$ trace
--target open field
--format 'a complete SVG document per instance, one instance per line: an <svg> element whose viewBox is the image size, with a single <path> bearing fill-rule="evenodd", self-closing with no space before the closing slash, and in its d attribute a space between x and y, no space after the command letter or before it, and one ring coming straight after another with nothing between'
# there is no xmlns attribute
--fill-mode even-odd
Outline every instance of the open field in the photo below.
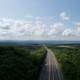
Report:
<svg viewBox="0 0 80 80"><path fill-rule="evenodd" d="M69 48L68 46L50 46L50 47L53 51L54 52L57 59L59 63L62 70L62 72L64 76L64 80L80 80L80 45L73 46L75 45L71 46L69 44Z"/></svg>

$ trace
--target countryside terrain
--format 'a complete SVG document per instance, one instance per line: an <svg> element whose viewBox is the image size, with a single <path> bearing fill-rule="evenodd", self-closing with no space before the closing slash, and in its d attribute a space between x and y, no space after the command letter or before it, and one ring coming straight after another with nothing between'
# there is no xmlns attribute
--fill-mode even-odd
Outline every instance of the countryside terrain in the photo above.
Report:
<svg viewBox="0 0 80 80"><path fill-rule="evenodd" d="M41 66L41 65L43 62L44 58L46 54L46 53L45 49L41 46L29 46L25 47L13 46L0 46L0 80L17 80L15 79L20 80L37 80L40 72Z"/></svg>
<svg viewBox="0 0 80 80"><path fill-rule="evenodd" d="M76 46L72 45L69 45L65 46L52 46L50 47L53 52L54 52L59 64L60 64L60 68L61 67L64 78L64 80L80 80L80 45L74 45Z"/></svg>
<svg viewBox="0 0 80 80"><path fill-rule="evenodd" d="M30 46L0 46L0 80L16 80L14 79L21 80L80 80L80 46L78 45L66 45L68 46L64 45L65 46L61 45L51 45L47 46L39 45L32 45ZM48 67L43 71L44 67L44 66ZM57 70L57 67L59 70L59 67L61 71ZM45 61L46 59L46 64L44 63ZM58 64L60 65L57 65Z"/></svg>

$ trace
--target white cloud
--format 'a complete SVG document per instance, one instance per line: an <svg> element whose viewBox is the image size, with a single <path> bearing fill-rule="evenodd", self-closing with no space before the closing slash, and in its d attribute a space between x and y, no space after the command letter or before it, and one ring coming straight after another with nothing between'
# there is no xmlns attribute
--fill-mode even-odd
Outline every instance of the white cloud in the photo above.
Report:
<svg viewBox="0 0 80 80"><path fill-rule="evenodd" d="M67 12L61 12L60 15L61 19L65 21L70 19L69 15L68 17L66 13Z"/></svg>
<svg viewBox="0 0 80 80"><path fill-rule="evenodd" d="M69 29L65 29L62 33L63 36L69 37L74 36L74 34L73 30L68 28Z"/></svg>
<svg viewBox="0 0 80 80"><path fill-rule="evenodd" d="M75 30L76 36L80 37L80 22L77 22L75 26Z"/></svg>
<svg viewBox="0 0 80 80"><path fill-rule="evenodd" d="M46 26L44 23L39 23L41 22L37 23L36 22L35 27L33 33L35 35L39 36L43 36L45 33L46 28L45 30Z"/></svg>
<svg viewBox="0 0 80 80"><path fill-rule="evenodd" d="M50 26L50 31L49 29L48 35L57 35L65 28L63 26L64 24L60 22L58 23L54 23L54 24Z"/></svg>
<svg viewBox="0 0 80 80"><path fill-rule="evenodd" d="M64 37L69 37L67 38L72 37L76 38L76 37L80 39L80 25L77 25L71 28L68 28L63 31L62 34Z"/></svg>
<svg viewBox="0 0 80 80"><path fill-rule="evenodd" d="M2 36L1 35L6 35L2 37L6 38L4 37L7 36L9 37L7 38L12 38L9 36L14 36L14 38L20 36L22 36L24 34L31 34L32 29L31 31L32 28L32 24L29 22L22 20L15 20L11 21L7 19L1 19L3 20L0 19L0 39Z"/></svg>
<svg viewBox="0 0 80 80"><path fill-rule="evenodd" d="M32 21L20 20L10 19L6 18L8 19L4 18L0 18L0 39L20 39L18 40L23 39L72 39L79 38L80 40L80 24L78 21L75 26L71 28L66 28L63 22L57 22L51 23L47 25L47 23L45 24L42 17L41 16L39 20L39 18L35 20L37 21L34 22L34 25Z"/></svg>

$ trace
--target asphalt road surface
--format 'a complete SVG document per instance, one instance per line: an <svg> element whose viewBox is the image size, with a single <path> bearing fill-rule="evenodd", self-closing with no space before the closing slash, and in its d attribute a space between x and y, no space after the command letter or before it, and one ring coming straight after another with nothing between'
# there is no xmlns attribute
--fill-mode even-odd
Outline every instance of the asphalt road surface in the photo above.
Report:
<svg viewBox="0 0 80 80"><path fill-rule="evenodd" d="M53 52L49 49L46 47L47 52L47 56L45 60L44 65L41 72L39 80L63 80L63 76L58 63Z"/></svg>

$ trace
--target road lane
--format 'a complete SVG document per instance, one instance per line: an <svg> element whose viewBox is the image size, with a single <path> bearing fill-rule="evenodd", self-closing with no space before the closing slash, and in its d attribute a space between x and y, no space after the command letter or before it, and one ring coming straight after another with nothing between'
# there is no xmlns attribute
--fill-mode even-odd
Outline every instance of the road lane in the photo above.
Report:
<svg viewBox="0 0 80 80"><path fill-rule="evenodd" d="M44 65L42 69L41 74L39 80L63 80L63 76L58 63L53 52L49 49L46 47L47 53L47 54Z"/></svg>

